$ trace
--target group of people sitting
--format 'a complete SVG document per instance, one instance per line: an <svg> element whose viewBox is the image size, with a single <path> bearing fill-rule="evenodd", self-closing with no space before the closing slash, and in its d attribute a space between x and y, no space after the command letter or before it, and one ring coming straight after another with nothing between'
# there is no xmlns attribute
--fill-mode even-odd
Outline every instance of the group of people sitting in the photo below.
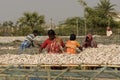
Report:
<svg viewBox="0 0 120 80"><path fill-rule="evenodd" d="M30 33L27 37L26 35L26 38L22 43L20 47L20 51L24 51L26 49L24 48L29 48L30 46L34 46L33 43L33 41L36 45L37 43L39 46L39 52L41 53L43 50L44 48L47 52L48 53L65 53L63 52L70 54L75 54L77 53L77 49L75 48L77 48L82 51L83 51L83 47L84 48L92 47L97 48L97 44L95 40L94 42L92 35L91 34L87 34L85 38L85 40L81 46L80 43L76 40L76 36L75 34L71 34L69 40L68 40L64 43L62 39L57 36L54 30L50 29L52 30L48 30L47 35L48 33L48 39L47 39L41 44L40 45L38 43L36 40L33 39L37 36L38 36L38 31L36 30L35 29L31 35Z"/></svg>

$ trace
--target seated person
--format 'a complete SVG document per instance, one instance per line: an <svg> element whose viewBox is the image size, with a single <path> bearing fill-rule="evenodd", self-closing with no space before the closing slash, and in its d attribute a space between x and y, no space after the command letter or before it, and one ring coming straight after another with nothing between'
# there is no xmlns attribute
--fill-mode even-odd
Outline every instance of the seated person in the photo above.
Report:
<svg viewBox="0 0 120 80"><path fill-rule="evenodd" d="M80 45L78 41L76 41L76 35L75 34L71 34L70 37L70 38L66 43L65 48L66 46L66 52L70 54L76 54L77 52L76 53L76 48L79 48L82 52L82 47Z"/></svg>
<svg viewBox="0 0 120 80"><path fill-rule="evenodd" d="M96 41L94 41L92 36L93 35L89 34L85 37L85 41L83 43L82 47L86 48L90 47L93 48L97 48L97 44Z"/></svg>
<svg viewBox="0 0 120 80"><path fill-rule="evenodd" d="M61 39L55 36L57 35L55 34L54 30L48 30L48 36L49 38L45 40L41 46L40 45L39 52L43 52L42 51L45 47L47 51L49 53L62 53L63 51L64 46L65 46L62 40L63 39Z"/></svg>

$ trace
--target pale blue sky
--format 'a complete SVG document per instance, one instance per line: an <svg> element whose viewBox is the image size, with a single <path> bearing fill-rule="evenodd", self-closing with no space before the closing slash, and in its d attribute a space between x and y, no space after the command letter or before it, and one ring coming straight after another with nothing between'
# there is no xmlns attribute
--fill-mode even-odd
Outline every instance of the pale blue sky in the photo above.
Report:
<svg viewBox="0 0 120 80"><path fill-rule="evenodd" d="M39 13L41 15L45 15L45 19L48 23L50 22L50 18L52 18L54 23L58 23L60 21L64 20L69 17L79 16L82 17L83 15L83 8L78 2L78 0L0 0L0 22L7 21L7 20L16 21L17 19L23 15L23 13L28 11L31 12L35 11ZM100 0L85 0L88 4L88 6L94 7L99 1ZM120 12L120 0L111 0L112 3L118 5L114 8L118 11L116 12Z"/></svg>

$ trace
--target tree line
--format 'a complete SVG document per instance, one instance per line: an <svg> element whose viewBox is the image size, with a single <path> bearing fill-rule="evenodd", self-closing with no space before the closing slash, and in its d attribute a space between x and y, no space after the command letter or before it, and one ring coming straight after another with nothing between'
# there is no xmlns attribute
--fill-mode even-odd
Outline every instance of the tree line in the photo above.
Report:
<svg viewBox="0 0 120 80"><path fill-rule="evenodd" d="M59 22L59 23L54 29L58 35L65 36L67 36L71 34L72 33L74 33L78 35L84 35L89 32L91 32L93 34L104 35L106 31L106 27L109 26L114 30L118 30L120 27L120 21L116 21L113 19L114 17L119 18L117 12L116 12L114 7L117 5L110 3L110 0L100 0L100 1L97 5L97 6L90 8L84 0L78 0L79 4L83 6L84 10L84 17L80 17L76 16L76 17L67 18L66 20ZM26 12L21 16L23 17L18 18L18 19L15 23L11 21L6 21L0 24L0 36L24 36L30 33L35 29L39 30L39 34L42 35L46 35L47 29L51 27L48 25L46 25L45 18L45 16L43 15L41 15L36 12Z"/></svg>

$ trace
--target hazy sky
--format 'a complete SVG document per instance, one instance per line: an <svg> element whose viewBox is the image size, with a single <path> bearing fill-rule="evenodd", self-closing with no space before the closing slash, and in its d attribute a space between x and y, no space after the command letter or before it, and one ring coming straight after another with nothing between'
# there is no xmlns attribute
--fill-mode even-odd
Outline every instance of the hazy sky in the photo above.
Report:
<svg viewBox="0 0 120 80"><path fill-rule="evenodd" d="M41 15L45 15L45 19L48 23L50 22L50 18L52 18L54 23L58 23L60 21L64 20L69 17L71 17L78 16L83 17L83 8L78 2L78 0L0 0L0 22L7 21L7 20L16 21L19 17L23 16L23 13L26 12L31 12L35 11L39 13ZM88 6L93 7L100 1L98 0L85 0L88 4ZM112 4L116 4L117 6L114 8L118 11L116 12L120 12L120 0L111 0Z"/></svg>

